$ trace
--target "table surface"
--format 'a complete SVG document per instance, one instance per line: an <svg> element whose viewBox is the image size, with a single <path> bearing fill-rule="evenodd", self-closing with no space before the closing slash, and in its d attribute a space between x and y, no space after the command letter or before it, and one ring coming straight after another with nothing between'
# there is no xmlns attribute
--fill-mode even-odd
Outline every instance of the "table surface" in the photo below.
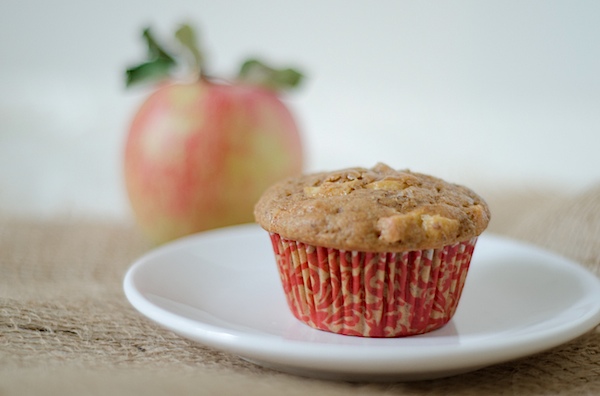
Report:
<svg viewBox="0 0 600 396"><path fill-rule="evenodd" d="M76 218L61 218L50 220L27 219L3 214L0 228L0 394L126 394L203 393L266 395L291 394L350 395L373 394L400 395L462 395L503 394L526 395L569 394L600 395L600 334L598 328L571 342L540 354L450 378L406 383L349 383L302 378L262 368L232 355L188 341L160 328L144 318L128 304L122 290L122 279L133 260L152 247L129 222ZM491 197L490 205L497 219L492 222L489 231L524 240L571 258L600 276L600 185L577 195L555 198L537 193L512 194L506 197Z"/></svg>

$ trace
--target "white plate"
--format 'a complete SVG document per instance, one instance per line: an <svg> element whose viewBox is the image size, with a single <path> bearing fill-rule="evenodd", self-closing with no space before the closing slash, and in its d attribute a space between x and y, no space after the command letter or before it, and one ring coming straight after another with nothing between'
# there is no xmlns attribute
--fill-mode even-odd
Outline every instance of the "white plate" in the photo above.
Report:
<svg viewBox="0 0 600 396"><path fill-rule="evenodd" d="M184 337L214 348L235 354L258 364L278 370L307 376L358 381L367 380L418 380L454 375L539 352L569 341L594 328L600 321L600 281L592 274L573 262L534 247L506 239L485 234L479 238L461 302L454 318L443 328L423 335L391 339L374 339L337 335L312 329L296 320L288 310L278 276L267 233L252 224L208 232L181 239L150 252L136 261L126 275L124 285L126 296L134 307L150 319Z"/></svg>

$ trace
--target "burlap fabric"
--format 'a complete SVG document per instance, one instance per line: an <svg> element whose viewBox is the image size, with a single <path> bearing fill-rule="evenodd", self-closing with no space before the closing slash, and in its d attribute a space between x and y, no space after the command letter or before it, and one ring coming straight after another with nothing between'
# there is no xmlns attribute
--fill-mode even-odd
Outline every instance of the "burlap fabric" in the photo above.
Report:
<svg viewBox="0 0 600 396"><path fill-rule="evenodd" d="M565 394L600 395L600 333L597 329L567 344L537 355L450 378L409 383L343 383L301 378L258 367L233 356L190 342L152 324L136 312L126 300L122 291L122 278L132 261L151 248L130 224L77 219L42 221L18 219L3 216L0 226L0 395L126 395L193 394L298 395L308 394L329 395L561 395ZM576 196L555 199L542 195L523 194L489 199L497 218L489 230L534 243L578 261L600 276L600 185Z"/></svg>

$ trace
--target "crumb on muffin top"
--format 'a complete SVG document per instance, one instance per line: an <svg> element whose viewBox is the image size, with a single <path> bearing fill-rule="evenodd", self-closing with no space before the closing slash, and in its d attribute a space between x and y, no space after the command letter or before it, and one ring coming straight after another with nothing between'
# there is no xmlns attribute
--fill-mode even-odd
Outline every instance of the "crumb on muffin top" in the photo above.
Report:
<svg viewBox="0 0 600 396"><path fill-rule="evenodd" d="M255 206L255 220L267 231L279 234L283 237L314 245L339 249L378 252L391 252L437 248L445 245L468 240L482 233L489 223L490 217L489 208L482 198L466 187L446 182L438 178L405 170L395 170L384 164L380 163L370 169L357 167L335 171L310 174L284 180L270 187L263 195Z"/></svg>

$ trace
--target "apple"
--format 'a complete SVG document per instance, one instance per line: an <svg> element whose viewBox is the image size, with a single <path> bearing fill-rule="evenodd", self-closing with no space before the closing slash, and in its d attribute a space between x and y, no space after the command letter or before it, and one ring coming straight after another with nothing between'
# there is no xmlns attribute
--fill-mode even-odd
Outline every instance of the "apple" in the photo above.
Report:
<svg viewBox="0 0 600 396"><path fill-rule="evenodd" d="M141 229L154 243L159 244L190 234L214 228L253 221L253 207L265 189L280 179L301 173L303 166L303 153L299 129L290 111L280 98L278 88L296 85L302 76L291 69L275 70L256 60L249 61L242 66L238 78L230 82L211 78L200 72L192 81L179 81L171 75L177 59L159 45L147 28L144 34L152 56L149 62L128 70L128 85L149 80L158 82L158 86L142 104L133 117L125 144L124 161L124 180L133 213ZM195 58L195 70L199 70L202 58L190 27L185 25L175 33L182 47Z"/></svg>

